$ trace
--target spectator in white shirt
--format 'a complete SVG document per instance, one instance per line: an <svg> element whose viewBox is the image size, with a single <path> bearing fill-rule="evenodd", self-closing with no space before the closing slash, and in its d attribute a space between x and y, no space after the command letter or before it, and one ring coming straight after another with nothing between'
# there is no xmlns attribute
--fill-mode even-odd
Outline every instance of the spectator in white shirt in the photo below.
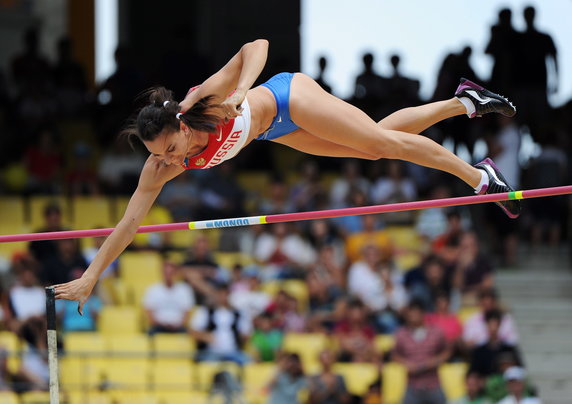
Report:
<svg viewBox="0 0 572 404"><path fill-rule="evenodd" d="M527 396L526 391L526 386L525 382L526 376L526 371L520 367L514 366L507 369L504 374L504 378L506 382L509 394L497 404L543 404L539 398Z"/></svg>
<svg viewBox="0 0 572 404"><path fill-rule="evenodd" d="M489 335L486 324L485 317L486 312L492 310L501 310L497 293L494 289L485 289L480 292L478 297L480 310L468 319L464 324L463 339L465 344L470 348L482 345L488 341ZM499 339L503 342L510 345L516 345L519 341L519 337L514 320L510 313L503 312L499 330Z"/></svg>
<svg viewBox="0 0 572 404"><path fill-rule="evenodd" d="M189 314L195 302L193 290L188 284L175 281L179 269L173 262L165 261L163 265L163 282L152 285L148 288L145 294L143 303L149 320L150 328L149 333L152 334L160 332L167 333L185 332Z"/></svg>
<svg viewBox="0 0 572 404"><path fill-rule="evenodd" d="M45 315L45 293L44 289L38 285L37 277L32 268L26 265L22 265L18 270L17 281L16 285L12 287L9 293L9 306L11 310L10 316L12 321L12 329L17 330L21 324L31 319L38 318L43 318Z"/></svg>
<svg viewBox="0 0 572 404"><path fill-rule="evenodd" d="M242 365L251 359L242 351L242 347L252 329L252 324L249 318L232 307L229 301L229 286L221 283L216 285L213 305L208 307L199 307L194 314L191 323L191 334L197 340L198 353L196 359L200 361L233 361Z"/></svg>

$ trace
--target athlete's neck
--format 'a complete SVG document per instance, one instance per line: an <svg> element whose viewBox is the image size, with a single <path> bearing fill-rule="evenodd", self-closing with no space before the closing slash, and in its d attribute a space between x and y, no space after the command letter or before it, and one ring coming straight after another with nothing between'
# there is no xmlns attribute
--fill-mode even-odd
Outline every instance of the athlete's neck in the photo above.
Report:
<svg viewBox="0 0 572 404"><path fill-rule="evenodd" d="M208 133L204 132L194 132L192 141L187 152L187 157L192 157L197 155L201 153L205 150L208 145L209 141L209 137Z"/></svg>

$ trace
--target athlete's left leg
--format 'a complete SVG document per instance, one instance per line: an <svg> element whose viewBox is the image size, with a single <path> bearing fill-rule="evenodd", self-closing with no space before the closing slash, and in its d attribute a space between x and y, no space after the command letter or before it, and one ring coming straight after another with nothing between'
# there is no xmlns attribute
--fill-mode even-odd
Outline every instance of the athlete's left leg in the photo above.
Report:
<svg viewBox="0 0 572 404"><path fill-rule="evenodd" d="M378 122L378 125L385 129L401 131L414 134L418 134L433 125L443 120L456 116L466 114L466 107L456 98L452 98L447 100L429 103L420 106L404 108L394 112Z"/></svg>
<svg viewBox="0 0 572 404"><path fill-rule="evenodd" d="M404 160L450 173L460 178L474 188L478 186L482 177L481 171L467 163L440 145L425 137L405 132L385 129L378 125L361 110L323 91L319 85L308 76L301 74L296 74L291 84L290 103L290 110L293 121L303 129L313 135L331 142L339 144L364 153L373 155L375 159L384 158Z"/></svg>

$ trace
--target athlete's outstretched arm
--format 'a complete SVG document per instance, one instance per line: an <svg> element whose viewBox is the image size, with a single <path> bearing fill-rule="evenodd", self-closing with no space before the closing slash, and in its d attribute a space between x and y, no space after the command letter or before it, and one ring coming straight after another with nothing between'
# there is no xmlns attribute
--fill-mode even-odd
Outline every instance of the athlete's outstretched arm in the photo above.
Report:
<svg viewBox="0 0 572 404"><path fill-rule="evenodd" d="M168 166L157 168L162 163L150 156L143 169L138 186L131 198L123 217L116 227L103 244L96 256L84 273L81 278L63 284L55 285L55 295L57 299L79 300L78 310L82 313L82 309L101 274L125 249L132 241L140 224L148 212L166 182L182 171L182 167Z"/></svg>
<svg viewBox="0 0 572 404"><path fill-rule="evenodd" d="M213 95L216 97L215 102L222 103L225 112L231 113L233 117L239 115L240 112L237 107L241 104L245 97L247 92L252 86L262 71L266 63L268 52L268 41L264 39L258 39L242 46L240 50L216 73L211 76L195 91L188 94L180 104L183 111L189 108L200 99L206 96ZM230 97L227 96L234 91L234 94Z"/></svg>

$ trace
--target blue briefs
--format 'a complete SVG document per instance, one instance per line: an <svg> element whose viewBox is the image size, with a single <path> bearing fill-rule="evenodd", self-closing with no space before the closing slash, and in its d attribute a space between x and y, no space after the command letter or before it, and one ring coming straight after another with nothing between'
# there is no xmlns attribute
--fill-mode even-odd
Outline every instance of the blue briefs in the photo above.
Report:
<svg viewBox="0 0 572 404"><path fill-rule="evenodd" d="M268 130L258 136L255 140L272 140L293 132L300 128L291 119L289 108L289 101L291 81L294 75L293 73L279 73L266 82L261 85L269 89L273 94L276 101L277 109L277 113Z"/></svg>

